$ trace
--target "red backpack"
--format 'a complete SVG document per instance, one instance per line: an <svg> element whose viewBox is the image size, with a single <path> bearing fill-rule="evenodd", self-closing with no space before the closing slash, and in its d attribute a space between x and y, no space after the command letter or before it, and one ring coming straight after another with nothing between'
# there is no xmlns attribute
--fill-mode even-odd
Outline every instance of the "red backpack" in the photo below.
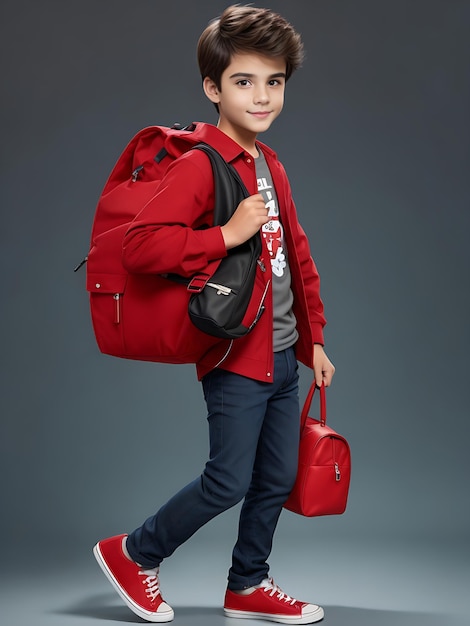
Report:
<svg viewBox="0 0 470 626"><path fill-rule="evenodd" d="M93 328L100 351L109 355L131 359L172 363L197 363L207 351L223 340L199 329L192 323L188 313L188 305L192 296L201 291L217 270L221 260L212 262L202 281L195 277L189 286L158 275L129 274L122 265L122 241L131 221L154 195L169 164L181 154L201 144L195 131L196 124L184 129L176 125L172 128L154 126L143 129L134 136L122 153L112 171L98 201L93 224L89 254L76 269L86 262L86 287L89 293ZM214 169L216 198L221 187L225 193L227 180Z"/></svg>

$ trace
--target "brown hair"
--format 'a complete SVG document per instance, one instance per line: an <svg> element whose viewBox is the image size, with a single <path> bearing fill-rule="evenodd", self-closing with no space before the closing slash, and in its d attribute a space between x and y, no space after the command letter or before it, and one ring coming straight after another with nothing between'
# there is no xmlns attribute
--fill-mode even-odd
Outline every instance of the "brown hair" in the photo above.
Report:
<svg viewBox="0 0 470 626"><path fill-rule="evenodd" d="M284 57L286 64L286 80L301 66L304 54L301 37L283 17L269 9L238 5L233 5L225 9L221 16L210 22L200 37L197 48L198 61L202 79L209 77L221 89L221 76L230 63L233 55L239 53L256 53L272 57Z"/></svg>

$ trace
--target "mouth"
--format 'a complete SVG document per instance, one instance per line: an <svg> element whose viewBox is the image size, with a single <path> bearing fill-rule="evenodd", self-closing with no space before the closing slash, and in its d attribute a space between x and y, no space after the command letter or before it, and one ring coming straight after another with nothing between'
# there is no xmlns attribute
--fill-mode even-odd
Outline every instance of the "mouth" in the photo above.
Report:
<svg viewBox="0 0 470 626"><path fill-rule="evenodd" d="M249 114L258 119L264 119L270 115L271 113L271 111L255 111L253 112L249 111Z"/></svg>

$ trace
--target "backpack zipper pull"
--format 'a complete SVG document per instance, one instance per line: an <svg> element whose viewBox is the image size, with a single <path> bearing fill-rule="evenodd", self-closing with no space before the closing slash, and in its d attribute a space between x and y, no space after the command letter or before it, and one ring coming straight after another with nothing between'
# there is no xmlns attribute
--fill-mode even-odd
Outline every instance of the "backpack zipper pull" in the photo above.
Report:
<svg viewBox="0 0 470 626"><path fill-rule="evenodd" d="M132 182L136 182L139 175L139 174L143 168L143 166L141 165L134 169L134 170L132 173Z"/></svg>
<svg viewBox="0 0 470 626"><path fill-rule="evenodd" d="M231 292L232 294L232 289L226 286L215 283L209 282L207 282L206 285L211 287L217 290L216 295L222 295L226 296L230 295Z"/></svg>
<svg viewBox="0 0 470 626"><path fill-rule="evenodd" d="M87 262L88 258L88 256L86 256L74 269L73 271L76 272Z"/></svg>
<svg viewBox="0 0 470 626"><path fill-rule="evenodd" d="M116 324L120 324L121 318L120 296L120 294L118 293L114 293L113 298L115 302L115 314L114 323Z"/></svg>

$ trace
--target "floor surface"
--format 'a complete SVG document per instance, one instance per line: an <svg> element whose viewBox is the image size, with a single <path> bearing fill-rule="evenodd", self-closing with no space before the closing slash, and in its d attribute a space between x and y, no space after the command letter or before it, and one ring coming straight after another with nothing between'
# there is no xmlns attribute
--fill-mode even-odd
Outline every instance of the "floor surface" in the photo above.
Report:
<svg viewBox="0 0 470 626"><path fill-rule="evenodd" d="M283 590L300 599L321 604L325 610L324 625L332 626L470 626L470 557L468 546L405 541L373 542L344 540L324 543L321 547L290 544L273 552L270 571ZM89 554L77 555L76 559L58 559L56 564L51 563L42 566L39 557L29 566L18 566L12 574L3 569L0 581L0 626L107 626L113 624L145 623L124 606L95 562L90 549ZM267 623L257 620L237 620L224 617L221 607L224 592L227 563L226 544L215 541L201 544L196 541L182 548L162 567L161 580L164 597L175 609L174 626L229 626Z"/></svg>

